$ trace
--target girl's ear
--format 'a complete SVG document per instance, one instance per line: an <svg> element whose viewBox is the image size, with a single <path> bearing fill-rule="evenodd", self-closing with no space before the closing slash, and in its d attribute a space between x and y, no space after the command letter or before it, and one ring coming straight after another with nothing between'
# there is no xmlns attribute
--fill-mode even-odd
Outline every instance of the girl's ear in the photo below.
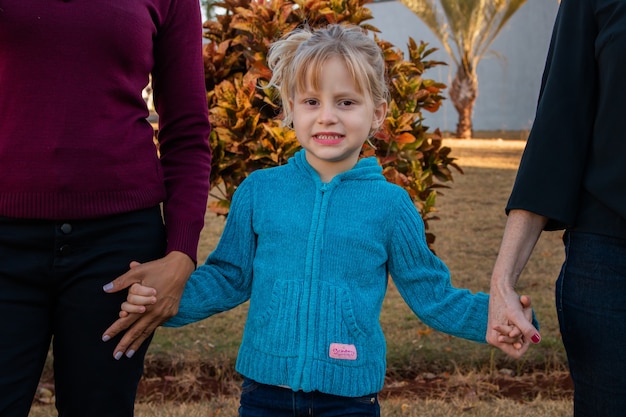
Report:
<svg viewBox="0 0 626 417"><path fill-rule="evenodd" d="M383 123L386 117L387 111L387 103L388 102L384 101L380 103L379 103L377 107L375 107L374 112L374 118L372 122L372 130L377 130Z"/></svg>

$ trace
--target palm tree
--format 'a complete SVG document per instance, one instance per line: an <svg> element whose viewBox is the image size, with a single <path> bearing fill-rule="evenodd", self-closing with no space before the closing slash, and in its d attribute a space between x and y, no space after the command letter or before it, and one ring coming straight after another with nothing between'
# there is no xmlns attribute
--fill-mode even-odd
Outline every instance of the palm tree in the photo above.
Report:
<svg viewBox="0 0 626 417"><path fill-rule="evenodd" d="M524 4L527 0L438 0L441 11L434 0L399 0L421 19L439 39L450 56L456 67L456 73L449 90L450 98L458 114L458 120L456 136L460 138L472 138L472 117L473 109L478 93L477 65L488 51L490 46L510 17Z"/></svg>

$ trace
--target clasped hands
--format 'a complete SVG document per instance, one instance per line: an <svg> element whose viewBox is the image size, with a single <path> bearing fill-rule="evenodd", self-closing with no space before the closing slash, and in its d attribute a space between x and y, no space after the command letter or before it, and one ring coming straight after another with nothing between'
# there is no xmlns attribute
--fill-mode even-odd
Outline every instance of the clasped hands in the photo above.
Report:
<svg viewBox="0 0 626 417"><path fill-rule="evenodd" d="M113 356L118 360L124 355L130 359L139 348L153 333L155 329L170 318L176 315L185 284L195 268L195 264L191 258L182 252L172 251L163 258L141 264L137 262L131 262L129 271L104 286L103 290L108 293L114 293L130 287L127 301L123 303L118 319L103 333L102 339L105 343L119 334L124 333L114 350ZM134 308L129 308L131 302L135 302L135 291L141 289L153 294L137 300L141 302Z"/></svg>

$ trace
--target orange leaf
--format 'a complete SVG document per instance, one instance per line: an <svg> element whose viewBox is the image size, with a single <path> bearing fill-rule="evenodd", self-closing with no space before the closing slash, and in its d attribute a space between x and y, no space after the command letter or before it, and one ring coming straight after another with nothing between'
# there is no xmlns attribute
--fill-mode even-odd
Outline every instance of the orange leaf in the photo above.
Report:
<svg viewBox="0 0 626 417"><path fill-rule="evenodd" d="M410 133L406 132L405 132L395 137L395 141L396 143L405 144L412 143L416 141L416 139L414 135Z"/></svg>
<svg viewBox="0 0 626 417"><path fill-rule="evenodd" d="M434 331L430 328L426 328L428 329L418 329L417 331L418 335L422 336L426 336L431 334Z"/></svg>

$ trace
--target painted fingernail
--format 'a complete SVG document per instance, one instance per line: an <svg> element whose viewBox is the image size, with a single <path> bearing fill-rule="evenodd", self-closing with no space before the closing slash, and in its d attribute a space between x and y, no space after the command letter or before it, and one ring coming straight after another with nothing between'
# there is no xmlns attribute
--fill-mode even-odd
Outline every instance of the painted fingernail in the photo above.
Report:
<svg viewBox="0 0 626 417"><path fill-rule="evenodd" d="M108 335L103 335L102 337L102 341L105 342L106 342L110 340L110 336Z"/></svg>
<svg viewBox="0 0 626 417"><path fill-rule="evenodd" d="M114 286L112 283L109 283L103 286L103 290L106 292L112 290Z"/></svg>
<svg viewBox="0 0 626 417"><path fill-rule="evenodd" d="M123 354L122 352L116 352L114 356L115 359L117 360L121 359L121 358Z"/></svg>
<svg viewBox="0 0 626 417"><path fill-rule="evenodd" d="M135 351L131 349L129 349L126 353L127 358L132 358L132 357L135 353Z"/></svg>
<svg viewBox="0 0 626 417"><path fill-rule="evenodd" d="M531 338L532 342L536 344L540 342L541 339L540 338L539 334L535 333L537 334L534 334Z"/></svg>

